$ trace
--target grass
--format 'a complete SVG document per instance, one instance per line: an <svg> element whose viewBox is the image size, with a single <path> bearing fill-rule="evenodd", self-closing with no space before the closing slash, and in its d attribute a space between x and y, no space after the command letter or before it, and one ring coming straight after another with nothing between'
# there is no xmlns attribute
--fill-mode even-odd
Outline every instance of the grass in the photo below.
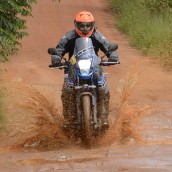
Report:
<svg viewBox="0 0 172 172"><path fill-rule="evenodd" d="M167 67L172 69L172 11L169 7L167 10L160 13L152 12L147 5L142 5L144 1L146 2L146 0L136 0L127 1L121 0L112 0L111 2L111 6L114 12L114 14L117 18L117 24L118 28L126 34L127 34L130 40L130 44L141 51L146 55L152 56L156 59L160 59L162 64L163 65Z"/></svg>

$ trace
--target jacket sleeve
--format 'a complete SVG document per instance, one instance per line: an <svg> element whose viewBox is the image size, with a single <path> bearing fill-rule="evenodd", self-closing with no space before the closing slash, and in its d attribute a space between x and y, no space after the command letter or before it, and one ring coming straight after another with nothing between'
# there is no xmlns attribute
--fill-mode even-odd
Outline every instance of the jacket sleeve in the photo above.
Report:
<svg viewBox="0 0 172 172"><path fill-rule="evenodd" d="M59 56L62 58L65 54L69 52L69 42L74 36L75 38L75 34L74 30L67 32L61 39L57 45L56 48L58 53L58 57Z"/></svg>
<svg viewBox="0 0 172 172"><path fill-rule="evenodd" d="M104 37L100 32L96 30L94 33L94 36L95 38L98 42L100 50L106 54L108 50L108 48L110 44L109 40ZM108 59L110 55L112 55L116 56L117 59L118 57L117 53L118 52L114 51L110 54L107 54Z"/></svg>

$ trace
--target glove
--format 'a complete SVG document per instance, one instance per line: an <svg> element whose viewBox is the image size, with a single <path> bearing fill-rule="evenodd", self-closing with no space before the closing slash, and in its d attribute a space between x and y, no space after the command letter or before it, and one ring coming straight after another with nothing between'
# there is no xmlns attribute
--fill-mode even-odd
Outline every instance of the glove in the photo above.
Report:
<svg viewBox="0 0 172 172"><path fill-rule="evenodd" d="M110 55L108 61L109 62L118 62L118 55L114 50Z"/></svg>
<svg viewBox="0 0 172 172"><path fill-rule="evenodd" d="M59 66L61 63L61 57L57 55L53 55L52 54L51 59L52 66Z"/></svg>

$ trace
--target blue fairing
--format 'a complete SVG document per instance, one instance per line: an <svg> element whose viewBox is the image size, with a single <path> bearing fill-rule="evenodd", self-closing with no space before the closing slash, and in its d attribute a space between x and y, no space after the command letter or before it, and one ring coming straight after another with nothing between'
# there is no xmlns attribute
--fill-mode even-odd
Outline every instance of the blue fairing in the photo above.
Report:
<svg viewBox="0 0 172 172"><path fill-rule="evenodd" d="M67 84L71 86L75 85L73 84L75 83L71 82L69 77L69 75L66 79Z"/></svg>
<svg viewBox="0 0 172 172"><path fill-rule="evenodd" d="M106 76L102 75L98 81L98 85L100 85L104 84L106 80Z"/></svg>
<svg viewBox="0 0 172 172"><path fill-rule="evenodd" d="M75 83L71 81L69 76L68 74L65 78L65 83L67 87L65 88L69 88L67 89L73 88L74 84Z"/></svg>
<svg viewBox="0 0 172 172"><path fill-rule="evenodd" d="M91 78L93 74L93 72L92 72L88 75L83 75L79 73L78 74L79 77L83 80L87 80Z"/></svg>
<svg viewBox="0 0 172 172"><path fill-rule="evenodd" d="M92 40L89 38L78 38L75 44L74 55L76 59L75 69L77 74L82 80L86 80L90 79L93 75L94 74L95 66L99 64L99 59L97 55L95 54L94 47L93 48ZM90 58L90 66L87 66L84 61L84 66L82 63L82 68L80 68L81 66L79 64L80 62L85 60L85 61L89 60ZM82 70L85 70L85 68L87 72L86 73L82 73Z"/></svg>

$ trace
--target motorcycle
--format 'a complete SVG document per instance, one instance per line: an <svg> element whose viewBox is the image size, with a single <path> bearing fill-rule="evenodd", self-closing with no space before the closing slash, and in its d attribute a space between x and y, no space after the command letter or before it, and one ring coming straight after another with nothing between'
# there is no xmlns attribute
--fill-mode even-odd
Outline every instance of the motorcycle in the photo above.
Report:
<svg viewBox="0 0 172 172"><path fill-rule="evenodd" d="M71 72L66 72L65 77L65 84L67 88L72 89L75 94L75 99L76 119L73 124L75 132L77 133L77 137L80 137L82 141L86 144L90 146L91 145L93 136L99 135L102 131L106 130L102 126L101 111L99 107L98 96L98 88L103 87L106 82L106 76L104 72L97 80L97 76L95 74L96 66L100 65L103 66L108 66L117 64L121 64L118 62L110 62L103 60L106 54L100 58L96 55L92 42L91 38L77 38L75 44L74 53L72 57L68 61L64 59L65 61L60 63L58 66L54 66L50 65L49 67L52 69L64 69L68 71L71 67L74 72L70 73ZM117 44L110 44L109 48L107 53L109 53L119 48ZM47 52L51 55L57 55L57 50L54 48L49 48Z"/></svg>

